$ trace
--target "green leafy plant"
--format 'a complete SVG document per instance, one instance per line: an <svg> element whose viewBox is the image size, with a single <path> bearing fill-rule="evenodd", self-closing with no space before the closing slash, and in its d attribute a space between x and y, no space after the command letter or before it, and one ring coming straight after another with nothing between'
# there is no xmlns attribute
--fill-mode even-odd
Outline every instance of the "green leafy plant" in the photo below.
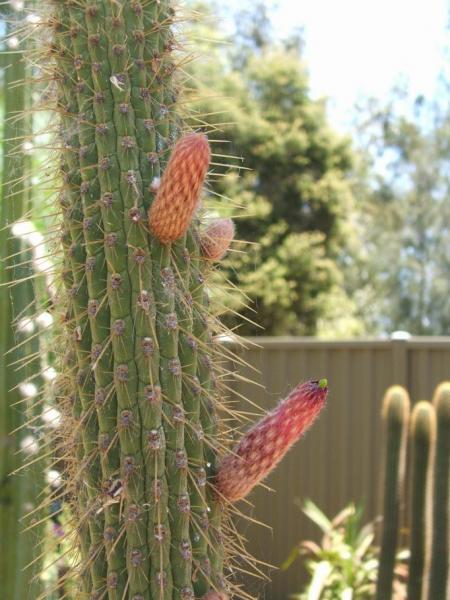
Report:
<svg viewBox="0 0 450 600"><path fill-rule="evenodd" d="M373 598L375 591L379 563L378 558L378 550L374 544L375 534L374 523L362 524L363 509L351 503L331 520L310 500L306 500L302 509L308 518L319 527L323 534L320 543L309 540L301 541L292 551L282 566L283 570L289 568L298 557L304 558L306 569L312 577L302 593L291 595L291 600L363 600ZM401 562L405 557L405 552L397 556L398 564L396 569L395 598L401 598L404 590L403 580L406 572L405 567Z"/></svg>
<svg viewBox="0 0 450 600"><path fill-rule="evenodd" d="M307 500L302 509L308 518L319 527L323 534L320 544L309 540L300 542L292 551L282 567L284 569L288 568L298 556L306 558L305 565L312 578L302 594L292 595L295 600L369 598L373 595L378 565L376 551L373 546L374 536L373 524L361 525L362 509L351 504L344 509L331 521L311 500Z"/></svg>

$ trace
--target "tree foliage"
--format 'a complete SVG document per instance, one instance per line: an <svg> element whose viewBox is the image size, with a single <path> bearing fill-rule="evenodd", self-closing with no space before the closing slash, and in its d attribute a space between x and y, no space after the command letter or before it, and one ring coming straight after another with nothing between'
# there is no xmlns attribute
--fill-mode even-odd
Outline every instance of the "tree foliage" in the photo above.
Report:
<svg viewBox="0 0 450 600"><path fill-rule="evenodd" d="M419 97L415 101L411 111L398 108L401 101L398 91L388 103L372 101L363 108L364 124L361 131L361 140L367 151L369 174L365 195L365 211L361 213L362 233L366 249L365 278L371 282L373 297L370 309L363 314L368 328L378 331L404 330L416 335L450 335L450 246L447 241L450 230L450 177L449 166L450 146L450 112Z"/></svg>
<svg viewBox="0 0 450 600"><path fill-rule="evenodd" d="M201 59L191 66L193 89L192 95L197 97L198 125L209 125L217 157L214 176L211 183L212 193L221 198L220 211L237 215L237 238L251 242L245 248L237 244L228 262L227 276L231 285L239 285L249 302L231 306L245 318L238 332L245 334L302 334L331 333L332 323L343 321L348 334L357 332L358 322L352 318L353 306L343 290L343 273L340 262L347 251L351 232L347 226L349 213L353 210L354 200L349 176L353 159L349 141L337 135L328 123L325 102L311 99L306 66L303 62L297 37L283 44L273 42L263 13L256 8L241 21L238 48L233 40L233 51L208 44L200 52L210 60ZM207 40L218 36L212 25L202 34ZM234 169L228 169L222 164L230 161L222 156L234 156ZM228 315L228 324L232 326L243 321ZM258 26L262 18L264 27Z"/></svg>

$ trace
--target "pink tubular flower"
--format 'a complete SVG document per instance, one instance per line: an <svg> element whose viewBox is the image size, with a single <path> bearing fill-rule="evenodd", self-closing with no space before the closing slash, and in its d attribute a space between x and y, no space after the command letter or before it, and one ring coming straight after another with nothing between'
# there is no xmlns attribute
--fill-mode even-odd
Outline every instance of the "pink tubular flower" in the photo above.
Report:
<svg viewBox="0 0 450 600"><path fill-rule="evenodd" d="M224 457L219 465L216 481L216 488L218 493L224 500L232 502L246 497L255 486L269 474L291 447L311 425L325 404L328 393L327 380L323 379L319 381L306 382L297 386L286 399L280 402L278 406L247 432L232 452Z"/></svg>

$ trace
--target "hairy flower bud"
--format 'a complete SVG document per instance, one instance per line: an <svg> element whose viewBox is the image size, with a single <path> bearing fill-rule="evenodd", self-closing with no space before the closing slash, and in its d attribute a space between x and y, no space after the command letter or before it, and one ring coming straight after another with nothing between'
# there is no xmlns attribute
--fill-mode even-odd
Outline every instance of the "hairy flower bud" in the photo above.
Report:
<svg viewBox="0 0 450 600"><path fill-rule="evenodd" d="M216 483L218 494L224 499L232 502L246 497L255 486L271 472L290 448L311 425L325 404L328 391L326 379L303 383L296 387L291 394L246 433L232 452L224 457L219 466Z"/></svg>
<svg viewBox="0 0 450 600"><path fill-rule="evenodd" d="M201 236L200 243L203 257L212 261L219 261L226 254L234 237L235 229L232 219L228 218L223 218L212 221Z"/></svg>
<svg viewBox="0 0 450 600"><path fill-rule="evenodd" d="M168 244L175 241L184 235L189 226L198 203L199 197L208 169L211 155L208 140L203 134L193 133L181 138L175 146L161 180L156 197L149 211L149 228L162 244Z"/></svg>

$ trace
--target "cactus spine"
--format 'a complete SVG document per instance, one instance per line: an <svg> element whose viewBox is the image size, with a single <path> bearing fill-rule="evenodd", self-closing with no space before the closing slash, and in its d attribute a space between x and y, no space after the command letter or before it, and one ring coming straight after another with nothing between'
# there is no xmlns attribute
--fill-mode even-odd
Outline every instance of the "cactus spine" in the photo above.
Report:
<svg viewBox="0 0 450 600"><path fill-rule="evenodd" d="M50 4L52 33L50 78L56 90L56 109L60 124L59 168L63 182L59 195L61 211L61 298L64 332L60 341L61 373L58 383L60 409L65 413L62 435L68 469L64 476L64 494L72 511L74 528L66 534L73 537L79 558L71 574L79 583L78 597L115 600L225 600L246 595L226 577L225 566L236 552L243 553L238 541L229 539L228 518L236 495L224 493L227 481L248 492L273 467L322 408L327 394L326 382L308 384L308 402L295 403L291 397L275 411L270 430L275 435L283 432L283 447L264 457L265 461L250 483L244 468L238 473L226 470L230 433L220 419L223 402L221 355L213 334L221 329L209 311L209 295L205 283L213 262L223 258L235 231L230 220L202 233L199 199L209 165L210 147L204 134L183 132L176 110L177 93L175 44L172 28L175 18L172 0L53 0ZM295 417L296 427L289 426L290 411ZM259 444L253 454L263 451Z"/></svg>
<svg viewBox="0 0 450 600"><path fill-rule="evenodd" d="M387 390L383 403L383 417L385 422L386 442L386 449L384 479L383 519L383 529L380 556L380 560L376 594L377 600L384 600L391 598L398 534L400 513L401 491L404 477L405 467L407 434L409 417L410 403L408 393L401 386L393 386Z"/></svg>
<svg viewBox="0 0 450 600"><path fill-rule="evenodd" d="M421 401L414 406L411 419L411 510L410 561L408 583L408 600L421 600L422 594L427 542L427 524L426 507L430 468L431 453L435 437L435 416L433 407L429 402Z"/></svg>
<svg viewBox="0 0 450 600"><path fill-rule="evenodd" d="M436 413L437 426L433 470L432 521L431 525L432 531L431 558L430 571L428 583L428 599L446 598L448 593L449 577L449 551L450 529L449 525L450 479L450 382L444 382L436 389L433 399L433 403Z"/></svg>

